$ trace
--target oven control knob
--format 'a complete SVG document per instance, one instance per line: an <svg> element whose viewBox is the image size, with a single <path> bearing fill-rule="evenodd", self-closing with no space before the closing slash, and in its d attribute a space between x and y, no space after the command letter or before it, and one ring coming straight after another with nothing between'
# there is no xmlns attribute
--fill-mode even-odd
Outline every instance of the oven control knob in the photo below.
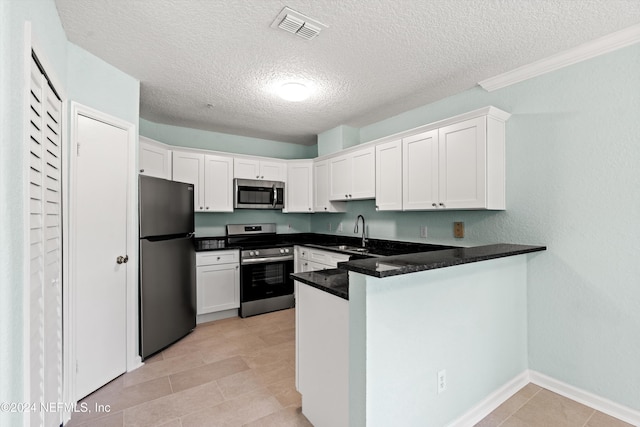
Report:
<svg viewBox="0 0 640 427"><path fill-rule="evenodd" d="M286 252L284 253L289 253L290 251L288 248L284 250Z"/></svg>
<svg viewBox="0 0 640 427"><path fill-rule="evenodd" d="M254 256L255 255L254 251L250 251L249 254L250 256Z"/></svg>
<svg viewBox="0 0 640 427"><path fill-rule="evenodd" d="M258 256L259 255L259 251L256 250L255 252L255 256Z"/></svg>
<svg viewBox="0 0 640 427"><path fill-rule="evenodd" d="M284 249L280 249L280 253L283 254L285 253Z"/></svg>

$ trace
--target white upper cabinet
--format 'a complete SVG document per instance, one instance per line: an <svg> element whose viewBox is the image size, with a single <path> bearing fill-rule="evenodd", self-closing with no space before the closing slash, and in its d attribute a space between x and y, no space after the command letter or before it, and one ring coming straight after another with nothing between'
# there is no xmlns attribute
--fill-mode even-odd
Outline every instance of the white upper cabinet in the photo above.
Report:
<svg viewBox="0 0 640 427"><path fill-rule="evenodd" d="M233 158L231 157L183 151L173 151L173 180L194 184L194 208L196 212L233 212Z"/></svg>
<svg viewBox="0 0 640 427"><path fill-rule="evenodd" d="M232 157L213 155L205 154L204 181L204 207L206 212L233 212L233 204L234 200L233 187L233 174L234 162Z"/></svg>
<svg viewBox="0 0 640 427"><path fill-rule="evenodd" d="M181 151L173 151L173 165L172 176L174 181L184 182L194 184L194 211L199 212L204 211L204 154L191 152Z"/></svg>
<svg viewBox="0 0 640 427"><path fill-rule="evenodd" d="M286 188L285 207L285 211L290 213L295 212L313 212L313 160L303 160L301 161L289 161L287 166L288 172Z"/></svg>
<svg viewBox="0 0 640 427"><path fill-rule="evenodd" d="M376 208L380 210L432 210L455 209L487 209L500 210L505 208L505 121L510 115L493 107L489 107L442 121L440 127L432 126L429 130L376 145Z"/></svg>
<svg viewBox="0 0 640 427"><path fill-rule="evenodd" d="M344 202L333 202L329 200L329 160L313 161L313 183L314 187L313 196L313 210L316 212L326 212L330 213L337 212L344 212L346 207Z"/></svg>
<svg viewBox="0 0 640 427"><path fill-rule="evenodd" d="M329 200L348 200L369 199L375 197L375 147L368 146L328 160L329 164Z"/></svg>
<svg viewBox="0 0 640 427"><path fill-rule="evenodd" d="M250 158L235 157L234 162L234 178L258 180L280 181L285 182L287 174L287 164L285 161L269 160L261 160Z"/></svg>
<svg viewBox="0 0 640 427"><path fill-rule="evenodd" d="M402 140L397 140L377 145L375 157L376 161L375 178L376 176L376 210L402 210L403 201L402 186Z"/></svg>
<svg viewBox="0 0 640 427"><path fill-rule="evenodd" d="M487 208L487 176L486 172L487 164L486 154L487 150L486 117L480 117L444 127L439 129L439 193L438 208L459 209Z"/></svg>
<svg viewBox="0 0 640 427"><path fill-rule="evenodd" d="M430 131L402 139L402 205L404 210L425 210L437 208L438 204L439 167L438 148L438 129Z"/></svg>
<svg viewBox="0 0 640 427"><path fill-rule="evenodd" d="M141 175L145 175L155 177L167 179L171 179L172 175L171 166L172 166L171 157L171 150L167 148L167 146L163 144L139 135L139 171Z"/></svg>

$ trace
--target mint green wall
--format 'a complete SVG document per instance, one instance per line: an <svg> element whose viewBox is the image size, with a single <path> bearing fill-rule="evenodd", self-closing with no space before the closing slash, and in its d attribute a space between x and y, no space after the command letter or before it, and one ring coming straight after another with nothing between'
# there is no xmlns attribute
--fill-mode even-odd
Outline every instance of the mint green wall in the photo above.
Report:
<svg viewBox="0 0 640 427"><path fill-rule="evenodd" d="M350 289L358 288L354 293L350 292L350 305L354 303L355 311L350 313L350 331L364 332L365 338L351 344L350 367L355 367L356 372L350 374L350 414L352 426L413 426L436 427L449 425L496 390L527 370L527 261L540 256L536 254L511 257L379 279L349 272ZM437 375L440 370L446 370L446 391L437 394ZM365 312L367 317L364 326L361 317Z"/></svg>
<svg viewBox="0 0 640 427"><path fill-rule="evenodd" d="M133 124L138 128L139 112L139 81L74 44L68 42L68 67L67 82L69 99L75 101Z"/></svg>
<svg viewBox="0 0 640 427"><path fill-rule="evenodd" d="M307 146L277 141L240 136L196 129L155 123L144 119L140 119L140 134L155 140L171 145L241 154L245 154L287 159L313 158L317 156L317 146Z"/></svg>
<svg viewBox="0 0 640 427"><path fill-rule="evenodd" d="M226 232L225 225L230 224L271 223L276 223L277 227L277 233L292 233L309 232L309 214L286 214L279 211L263 210L236 210L232 213L195 213L195 223L196 237L203 237L224 236Z"/></svg>
<svg viewBox="0 0 640 427"><path fill-rule="evenodd" d="M640 265L638 258L640 251L640 175L637 168L640 151L640 45L635 45L490 93L477 88L360 129L362 142L492 104L513 114L506 125L507 177L507 210L503 212L465 212L375 213L373 202L349 202L347 214L315 214L311 221L311 231L326 232L328 222L345 221L344 233L350 235L357 214L364 213L372 237L419 239L419 225L428 225L428 242L467 245L497 242L546 244L549 250L530 261L528 273L529 349L529 367L559 380L640 411L640 365L637 361L640 354ZM452 237L453 221L465 221L467 237L458 241Z"/></svg>
<svg viewBox="0 0 640 427"><path fill-rule="evenodd" d="M342 125L328 130L318 135L317 142L317 156L322 156L331 154L358 144L360 141L360 134L359 129L343 125Z"/></svg>
<svg viewBox="0 0 640 427"><path fill-rule="evenodd" d="M51 71L63 84L66 73L67 43L53 0L32 0L10 1L0 1L0 50L2 54L0 67L0 262L0 402L24 402L23 382L25 377L24 366L27 355L23 354L24 321L23 302L29 281L24 268L26 261L23 256L26 250L25 243L26 217L25 194L26 182L24 138L24 100L26 92L24 71L25 21L31 21L33 34L47 58ZM23 414L0 411L0 425L21 425Z"/></svg>

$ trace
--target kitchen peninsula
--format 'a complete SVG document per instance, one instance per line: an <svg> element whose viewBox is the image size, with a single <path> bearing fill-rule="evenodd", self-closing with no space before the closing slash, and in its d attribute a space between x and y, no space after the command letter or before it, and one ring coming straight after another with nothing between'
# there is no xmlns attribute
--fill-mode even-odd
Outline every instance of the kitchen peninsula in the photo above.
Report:
<svg viewBox="0 0 640 427"><path fill-rule="evenodd" d="M341 268L293 274L296 284L297 385L303 400L302 411L315 426L358 426L419 425L423 426L472 425L485 415L481 403L491 396L494 401L502 396L507 397L523 385L520 374L527 369L527 264L536 255L526 255L545 250L544 246L497 244L468 248L457 248L402 255L361 259L340 263Z"/></svg>

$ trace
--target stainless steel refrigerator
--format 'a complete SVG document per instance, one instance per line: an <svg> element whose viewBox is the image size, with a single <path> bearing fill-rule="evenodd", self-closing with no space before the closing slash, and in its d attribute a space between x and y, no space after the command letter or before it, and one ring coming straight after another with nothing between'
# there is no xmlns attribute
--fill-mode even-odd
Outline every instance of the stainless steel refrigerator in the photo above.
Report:
<svg viewBox="0 0 640 427"><path fill-rule="evenodd" d="M140 354L143 360L178 340L195 328L196 320L196 282L195 252L193 243L194 223L194 185L145 176L139 176L139 186L140 276L139 280Z"/></svg>

